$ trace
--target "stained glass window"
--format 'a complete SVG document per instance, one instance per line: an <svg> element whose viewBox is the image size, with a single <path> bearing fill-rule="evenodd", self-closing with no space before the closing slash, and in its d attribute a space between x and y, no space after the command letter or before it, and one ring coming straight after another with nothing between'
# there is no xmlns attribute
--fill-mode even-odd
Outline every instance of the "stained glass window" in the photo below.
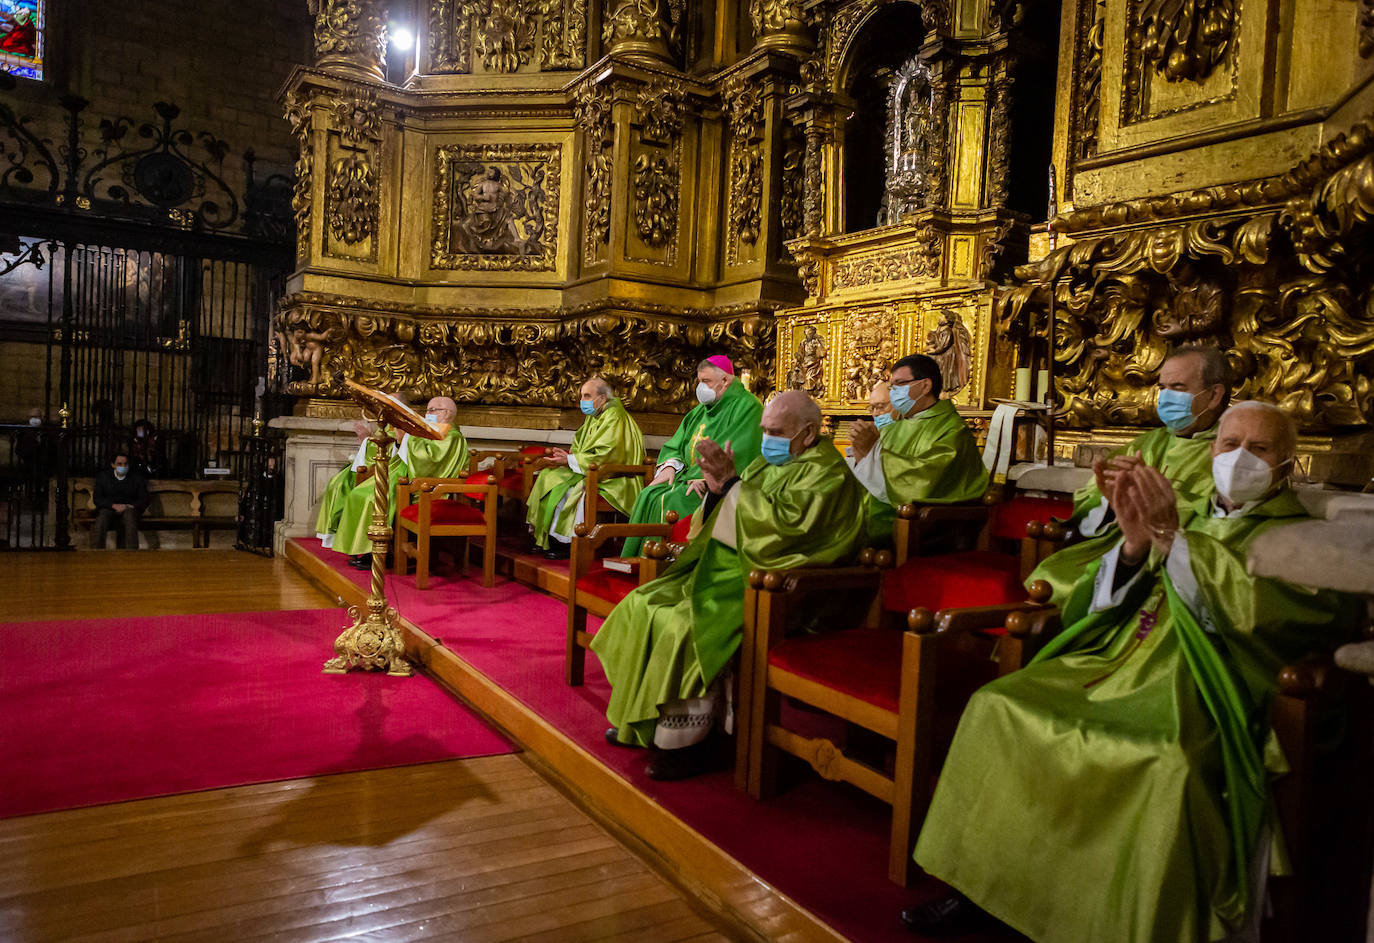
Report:
<svg viewBox="0 0 1374 943"><path fill-rule="evenodd" d="M47 0L0 0L0 70L20 77L39 80L43 79L43 62L44 34Z"/></svg>

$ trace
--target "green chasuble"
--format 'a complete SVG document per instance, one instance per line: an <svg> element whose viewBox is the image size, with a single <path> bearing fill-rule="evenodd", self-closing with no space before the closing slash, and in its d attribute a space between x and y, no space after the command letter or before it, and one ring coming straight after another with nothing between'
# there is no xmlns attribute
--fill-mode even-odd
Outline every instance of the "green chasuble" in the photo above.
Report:
<svg viewBox="0 0 1374 943"><path fill-rule="evenodd" d="M711 529L728 500L722 499L699 534L663 576L633 591L615 607L594 637L590 648L600 659L613 689L606 714L624 742L651 745L661 704L703 695L737 650L741 640L746 573L752 570L846 563L863 547L860 511L863 490L834 446L824 440L780 467L758 458L746 469L739 484L734 529L738 551L713 538Z"/></svg>
<svg viewBox="0 0 1374 943"><path fill-rule="evenodd" d="M444 439L431 440L410 436L401 455L391 458L388 470L390 497L388 522L394 521L396 483L401 478L419 478L423 477L450 478L466 476L468 469L468 447L462 432L455 425L448 428ZM366 533L372 518L375 483L370 479L350 490L347 495L331 549L341 553L356 555L370 552L372 547Z"/></svg>
<svg viewBox="0 0 1374 943"><path fill-rule="evenodd" d="M686 415L676 431L659 452L658 461L660 465L669 460L680 461L683 466L671 484L662 483L644 488L636 500L630 514L630 523L663 523L669 510L685 517L695 511L701 502L701 498L686 491L690 482L702 478L695 445L701 438L709 438L722 446L729 442L733 450L737 472L741 472L760 456L762 403L736 379L714 403L697 405ZM642 538L628 538L622 552L624 556L637 556L641 550Z"/></svg>
<svg viewBox="0 0 1374 943"><path fill-rule="evenodd" d="M551 467L541 471L534 483L529 497L527 519L533 527L537 546L547 549L555 511L561 500L565 503L557 521L559 533L570 534L579 502L583 499L586 469L593 464L630 464L643 463L645 456L641 431L618 397L609 400L599 413L587 417L576 434L570 451L581 472L568 467ZM644 483L640 476L620 476L601 480L598 487L600 494L616 509L628 515Z"/></svg>
<svg viewBox="0 0 1374 943"><path fill-rule="evenodd" d="M354 458L350 458L347 464L329 480L321 497L317 514L316 533L319 538L331 537L337 529L347 495L356 485L357 470L354 464ZM369 469L376 453L376 445L369 439L364 444L365 463Z"/></svg>
<svg viewBox="0 0 1374 943"><path fill-rule="evenodd" d="M1212 493L1211 448L1217 434L1217 425L1187 438L1177 436L1164 427L1153 429L1138 436L1112 455L1136 455L1170 479L1179 495L1186 497L1201 497ZM1028 578L1027 583L1042 579L1048 581L1054 591L1051 602L1062 607L1075 582L1087 567L1113 547L1120 536L1113 516L1107 523L1098 526L1096 533L1056 553L1042 562ZM1074 511L1070 522L1076 527L1082 527L1084 519L1103 502L1102 495L1093 479L1074 493Z"/></svg>
<svg viewBox="0 0 1374 943"><path fill-rule="evenodd" d="M890 424L880 431L879 459L888 497L887 503L869 493L864 499L867 536L870 543L890 543L896 507L908 503L952 504L980 500L989 486L989 476L973 435L951 401L943 399L921 412Z"/></svg>
<svg viewBox="0 0 1374 943"><path fill-rule="evenodd" d="M1356 611L1351 597L1246 576L1246 550L1256 535L1306 518L1292 491L1286 490L1236 517L1210 517L1210 498L1180 500L1181 529L1166 564L1155 553L1111 607L1090 612L1100 558L1076 582L1064 613L1065 628L1027 667L980 688L964 711L915 852L916 862L1001 920L1040 943L1217 941L1239 930L1250 909L1259 829L1269 820L1268 771L1283 766L1269 734L1270 705L1281 666L1315 651L1333 649L1351 633Z"/></svg>

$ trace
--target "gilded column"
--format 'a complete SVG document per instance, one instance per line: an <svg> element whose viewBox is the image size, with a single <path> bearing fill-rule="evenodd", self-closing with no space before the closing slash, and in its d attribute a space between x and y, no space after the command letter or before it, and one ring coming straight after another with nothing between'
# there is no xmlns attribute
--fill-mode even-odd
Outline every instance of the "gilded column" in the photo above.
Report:
<svg viewBox="0 0 1374 943"><path fill-rule="evenodd" d="M603 28L603 40L608 54L633 61L671 64L668 42L669 29L666 0L607 0Z"/></svg>
<svg viewBox="0 0 1374 943"><path fill-rule="evenodd" d="M309 12L315 17L315 46L316 64L320 68L348 78L380 81L385 79L384 70L388 0L307 0Z"/></svg>
<svg viewBox="0 0 1374 943"><path fill-rule="evenodd" d="M808 30L801 0L750 0L749 13L756 37L755 49L771 49L804 55L816 48Z"/></svg>

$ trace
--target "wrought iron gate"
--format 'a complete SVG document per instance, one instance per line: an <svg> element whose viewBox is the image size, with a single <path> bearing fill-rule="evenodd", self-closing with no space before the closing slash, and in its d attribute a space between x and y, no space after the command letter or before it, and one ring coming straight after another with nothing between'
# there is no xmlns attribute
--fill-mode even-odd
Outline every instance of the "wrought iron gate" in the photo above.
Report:
<svg viewBox="0 0 1374 943"><path fill-rule="evenodd" d="M12 412L35 408L67 475L90 476L126 449L157 478L195 478L217 468L242 481L249 468L244 442L255 415L269 420L279 399L266 388L272 351L270 318L292 263L289 179L278 174L255 183L252 151L244 153L246 187L241 195L225 184L222 167L229 146L206 133L194 135L175 126L178 110L165 102L153 106L157 118L140 124L123 117L87 120L83 100L68 97L66 146L55 147L0 99L0 225L0 331L18 370L43 377L41 401L10 405ZM11 534L8 546L66 546L67 481L38 474L12 447L0 459L8 506L26 509L10 517L22 524L23 540ZM13 79L0 74L1 94Z"/></svg>

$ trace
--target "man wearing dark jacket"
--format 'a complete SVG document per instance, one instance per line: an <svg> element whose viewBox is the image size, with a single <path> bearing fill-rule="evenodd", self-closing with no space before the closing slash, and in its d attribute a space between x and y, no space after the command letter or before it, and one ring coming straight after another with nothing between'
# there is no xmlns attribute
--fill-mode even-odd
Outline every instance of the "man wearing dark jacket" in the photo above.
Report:
<svg viewBox="0 0 1374 943"><path fill-rule="evenodd" d="M138 522L148 503L148 493L145 479L136 471L131 471L128 455L122 452L115 455L111 467L101 471L96 477L94 485L94 502L97 512L93 544L94 549L105 549L107 534L116 518L121 522L123 537L122 545L128 549L138 549Z"/></svg>

